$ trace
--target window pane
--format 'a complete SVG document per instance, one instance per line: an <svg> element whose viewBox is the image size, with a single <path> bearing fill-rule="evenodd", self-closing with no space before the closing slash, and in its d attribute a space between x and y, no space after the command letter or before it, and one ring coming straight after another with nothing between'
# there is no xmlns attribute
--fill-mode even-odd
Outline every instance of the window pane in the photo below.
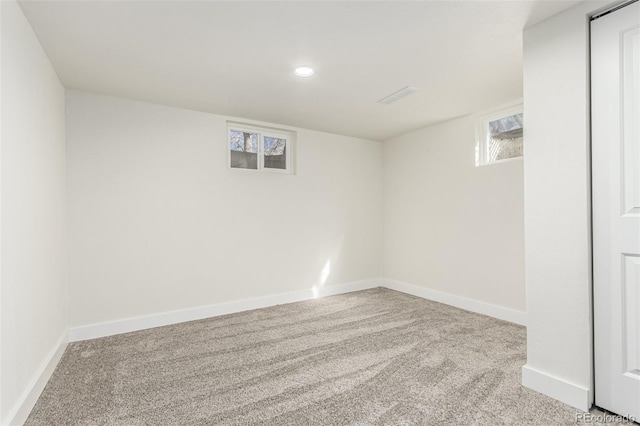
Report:
<svg viewBox="0 0 640 426"><path fill-rule="evenodd" d="M257 156L258 148L258 133L245 132L237 130L230 130L230 164L232 168L254 169L258 168Z"/></svg>
<svg viewBox="0 0 640 426"><path fill-rule="evenodd" d="M521 113L489 122L489 134L487 138L486 161L489 162L523 156L523 114Z"/></svg>
<svg viewBox="0 0 640 426"><path fill-rule="evenodd" d="M286 139L264 136L264 167L266 168L286 170Z"/></svg>

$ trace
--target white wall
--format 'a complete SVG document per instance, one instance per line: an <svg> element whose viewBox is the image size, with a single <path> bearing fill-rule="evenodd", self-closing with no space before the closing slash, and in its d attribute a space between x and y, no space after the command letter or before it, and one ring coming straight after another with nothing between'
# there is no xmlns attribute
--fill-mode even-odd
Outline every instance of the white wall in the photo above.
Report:
<svg viewBox="0 0 640 426"><path fill-rule="evenodd" d="M523 163L521 159L479 167L475 166L475 119L471 115L430 127L386 141L383 145L383 178L384 258L383 277L390 279L518 311L525 311L523 220Z"/></svg>
<svg viewBox="0 0 640 426"><path fill-rule="evenodd" d="M587 409L592 401L591 277L590 230L590 186L588 17L594 10L602 8L603 2L585 2L524 31L525 192L525 244L528 321L527 344L528 363L523 369L523 384L582 409Z"/></svg>
<svg viewBox="0 0 640 426"><path fill-rule="evenodd" d="M74 327L322 286L323 269L329 271L324 286L380 277L381 250L381 143L301 129L297 129L296 174L286 175L227 169L226 117L69 90L67 97L67 161L68 171L70 286L70 325Z"/></svg>
<svg viewBox="0 0 640 426"><path fill-rule="evenodd" d="M7 425L13 418L18 424L29 411L43 384L43 374L50 371L66 342L67 306L65 228L65 106L64 89L18 5L12 1L1 1L0 5L2 17L1 26L2 49L1 58L2 73L1 78L1 143L2 154L1 163L1 283L0 424Z"/></svg>

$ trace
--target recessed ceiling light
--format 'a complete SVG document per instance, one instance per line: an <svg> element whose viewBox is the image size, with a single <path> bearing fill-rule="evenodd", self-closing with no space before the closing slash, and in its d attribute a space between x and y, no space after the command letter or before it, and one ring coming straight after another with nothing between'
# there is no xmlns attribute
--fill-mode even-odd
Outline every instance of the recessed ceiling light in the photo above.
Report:
<svg viewBox="0 0 640 426"><path fill-rule="evenodd" d="M296 76L306 78L306 77L310 77L314 75L314 71L312 68L305 66L301 66L303 67L299 67L295 68L294 72Z"/></svg>

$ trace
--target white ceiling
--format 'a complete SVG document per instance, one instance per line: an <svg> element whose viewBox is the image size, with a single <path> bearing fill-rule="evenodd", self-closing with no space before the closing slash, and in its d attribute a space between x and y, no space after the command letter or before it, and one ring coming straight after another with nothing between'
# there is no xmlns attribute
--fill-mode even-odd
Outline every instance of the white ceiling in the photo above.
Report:
<svg viewBox="0 0 640 426"><path fill-rule="evenodd" d="M21 1L22 8L66 87L209 112L378 140L382 140L443 120L487 109L522 96L522 29L579 2L547 0L527 1L475 1L376 2L348 1L233 2L190 1ZM375 101L406 86L414 86L421 91L389 106ZM317 74L308 80L295 77L292 70L297 65L311 65Z"/></svg>

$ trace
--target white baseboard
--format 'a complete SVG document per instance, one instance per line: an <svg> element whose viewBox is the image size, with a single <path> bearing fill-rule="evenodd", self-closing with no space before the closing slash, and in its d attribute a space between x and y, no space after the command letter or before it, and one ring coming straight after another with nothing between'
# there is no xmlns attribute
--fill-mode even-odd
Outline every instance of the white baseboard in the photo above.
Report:
<svg viewBox="0 0 640 426"><path fill-rule="evenodd" d="M327 296L374 288L380 286L460 308L522 325L526 324L526 314L522 312L418 286L387 279L373 279L323 287L315 287L310 289L216 304L112 321L71 328L69 332L69 341L75 342L179 323L289 303Z"/></svg>
<svg viewBox="0 0 640 426"><path fill-rule="evenodd" d="M586 412L592 407L592 397L589 389L572 383L547 373L543 372L528 365L522 366L522 385L528 388L560 401L573 407Z"/></svg>
<svg viewBox="0 0 640 426"><path fill-rule="evenodd" d="M9 426L20 426L24 424L59 362L67 346L68 340L68 333L66 329L36 372L16 404L2 420L1 424Z"/></svg>
<svg viewBox="0 0 640 426"><path fill-rule="evenodd" d="M241 300L155 314L71 328L69 332L69 340L72 342L86 340L135 331L223 315L289 303L373 288L380 286L380 280L365 280L360 281L323 287L319 286L309 289Z"/></svg>
<svg viewBox="0 0 640 426"><path fill-rule="evenodd" d="M496 318L521 325L526 325L526 312L520 311L467 298L411 284L388 279L380 279L380 285L387 288L427 299Z"/></svg>

